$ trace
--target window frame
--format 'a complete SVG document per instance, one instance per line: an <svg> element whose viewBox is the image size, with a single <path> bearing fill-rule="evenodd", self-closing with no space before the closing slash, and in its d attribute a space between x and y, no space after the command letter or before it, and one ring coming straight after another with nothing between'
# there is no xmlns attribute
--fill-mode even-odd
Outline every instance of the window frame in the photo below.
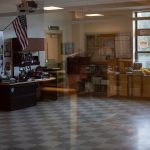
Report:
<svg viewBox="0 0 150 150"><path fill-rule="evenodd" d="M135 32L134 30L135 36L135 52L134 50L135 55L134 53L135 59L134 57L135 62L138 62L139 58L138 60L138 54L142 53L145 54L143 53L148 54L146 53L150 54L150 50L148 51L138 51L138 36L143 36L150 36L150 26L149 28L139 29L138 28L138 21L146 20L150 20L150 16L146 17L138 17L138 13L144 13L144 11L140 12L134 12L133 19L134 23L135 22L134 26ZM145 35L144 34L142 35L141 34L142 31L146 31L145 34ZM149 12L150 12L150 11L145 11L146 13Z"/></svg>

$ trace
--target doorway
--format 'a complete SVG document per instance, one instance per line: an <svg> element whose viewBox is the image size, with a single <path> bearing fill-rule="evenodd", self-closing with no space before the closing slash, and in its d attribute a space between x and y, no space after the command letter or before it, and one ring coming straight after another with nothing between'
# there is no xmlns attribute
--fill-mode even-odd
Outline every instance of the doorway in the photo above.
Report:
<svg viewBox="0 0 150 150"><path fill-rule="evenodd" d="M62 63L62 59L63 61L62 56L61 48L62 40L62 33L46 33L45 45L45 49L47 62L48 67L59 67Z"/></svg>

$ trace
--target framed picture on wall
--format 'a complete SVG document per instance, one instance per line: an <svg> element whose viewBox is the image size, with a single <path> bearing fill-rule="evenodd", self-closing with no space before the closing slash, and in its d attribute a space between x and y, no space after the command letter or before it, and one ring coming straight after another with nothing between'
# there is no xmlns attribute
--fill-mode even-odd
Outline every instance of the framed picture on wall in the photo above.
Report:
<svg viewBox="0 0 150 150"><path fill-rule="evenodd" d="M11 57L11 41L5 41L4 44L4 57Z"/></svg>

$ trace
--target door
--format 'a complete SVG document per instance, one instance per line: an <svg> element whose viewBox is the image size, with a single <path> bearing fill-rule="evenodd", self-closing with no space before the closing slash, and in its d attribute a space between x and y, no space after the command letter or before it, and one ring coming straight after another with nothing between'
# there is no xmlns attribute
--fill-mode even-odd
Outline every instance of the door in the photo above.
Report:
<svg viewBox="0 0 150 150"><path fill-rule="evenodd" d="M48 64L52 66L62 62L61 48L62 38L62 34L60 33L47 33L46 36L46 40L45 45L46 43L45 47L46 53L46 57L48 61Z"/></svg>

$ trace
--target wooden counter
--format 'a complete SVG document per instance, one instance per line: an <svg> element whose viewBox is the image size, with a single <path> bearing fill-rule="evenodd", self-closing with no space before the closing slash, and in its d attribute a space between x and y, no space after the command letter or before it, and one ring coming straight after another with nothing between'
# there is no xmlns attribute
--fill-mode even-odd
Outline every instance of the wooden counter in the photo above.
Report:
<svg viewBox="0 0 150 150"><path fill-rule="evenodd" d="M0 83L0 85L17 85L24 84L28 84L36 82L41 82L41 83L55 80L57 78L53 77L50 77L50 78L36 79L32 79L27 81L19 82L12 82L4 81Z"/></svg>
<svg viewBox="0 0 150 150"><path fill-rule="evenodd" d="M150 75L145 75L131 74L133 73L127 74L117 74L113 72L112 73L108 73L108 82L109 80L107 95L110 96L122 96L133 97L137 97L150 98L150 91L149 93L150 87Z"/></svg>
<svg viewBox="0 0 150 150"><path fill-rule="evenodd" d="M38 83L36 82L23 82L25 83L11 84L0 84L0 98L1 96L0 105L0 110L14 110L28 107L36 105L37 102L36 89L38 87Z"/></svg>
<svg viewBox="0 0 150 150"><path fill-rule="evenodd" d="M37 90L39 86L39 82L45 82L53 80L55 80L55 78L49 78L47 79L38 79L30 81L24 82L10 83L12 82L4 82L0 83L0 110L15 110L24 108L32 106L35 106L37 102Z"/></svg>

